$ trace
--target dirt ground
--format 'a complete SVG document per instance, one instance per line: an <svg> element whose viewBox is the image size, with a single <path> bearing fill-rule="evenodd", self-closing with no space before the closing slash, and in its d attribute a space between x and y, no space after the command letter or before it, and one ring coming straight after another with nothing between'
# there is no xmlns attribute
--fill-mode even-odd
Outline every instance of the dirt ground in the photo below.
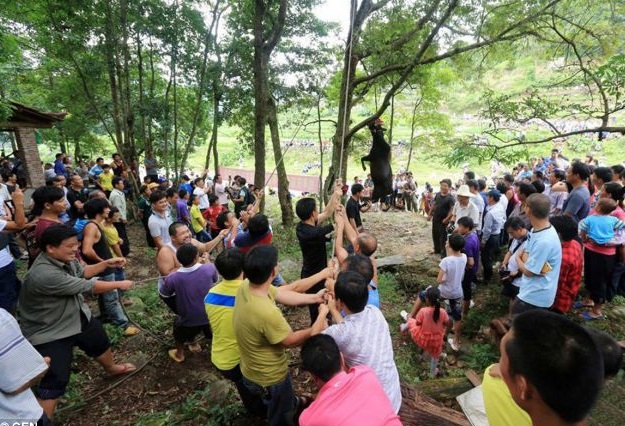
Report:
<svg viewBox="0 0 625 426"><path fill-rule="evenodd" d="M78 351L73 364L73 378L68 392L60 404L57 419L59 425L134 425L155 426L193 424L199 419L209 425L241 425L250 426L265 424L262 420L249 417L244 413L232 386L220 378L210 361L210 341L202 340L203 353L188 354L185 363L177 364L168 359L167 349L172 347L171 326L172 316L156 296L156 271L153 250L146 248L142 227L133 226L129 228L132 250L126 277L136 281L155 278L139 284L129 293L136 303L128 309L129 317L144 328L144 332L129 339L113 335L115 359L134 362L141 369L123 381L105 377L98 365ZM408 212L391 211L387 212L369 212L363 215L364 227L378 238L378 258L394 255L404 256L407 264L386 270L385 277L393 282L393 288L381 288L382 310L390 324L396 362L403 382L414 385L447 406L458 410L454 397L469 389L470 385L464 376L464 368L491 363L498 355L484 335L483 325L489 320L476 314L467 321L467 334L471 333L460 354L450 354L440 366L444 377L437 379L427 379L427 365L418 357L413 343L397 331L400 310L409 309L416 292L434 281L438 270L439 257L431 253L431 229L424 217ZM299 364L299 349L291 349L290 354L293 382L297 393L315 396L316 389L308 374L302 371ZM288 282L299 276L300 263L298 249L291 246L284 251L281 245L280 269ZM294 330L309 326L307 308L284 308L284 313ZM501 309L501 303L487 299L498 290L492 286L476 295L476 305L490 304L485 311ZM620 406L606 401L598 403L602 412L609 412L622 419L625 413ZM610 391L623 389L622 380L610 386ZM592 424L620 424L607 421L597 421ZM93 311L97 312L97 303L92 303ZM273 227L280 233L280 226Z"/></svg>
<svg viewBox="0 0 625 426"><path fill-rule="evenodd" d="M149 330L155 319L161 319L164 324L173 318L164 308L158 312L141 312L145 304L149 305L146 295L155 290L155 280L138 284L129 294L138 306L128 308L129 317L147 331L130 338L117 337L114 349L115 359L133 362L141 369L121 383L118 379L107 378L96 364L78 350L73 365L74 377L68 393L59 405L57 421L63 425L83 425L88 417L90 424L103 425L132 425L136 424L157 425L166 424L175 417L176 423L183 424L188 423L180 418L180 406L194 400L196 393L200 392L199 400L206 402L207 394L216 405L239 404L229 384L221 380L210 361L210 341L202 341L203 352L199 354L188 354L184 364L176 364L168 358L166 349L172 347L171 331L167 328L160 330ZM429 228L424 218L405 212L371 212L364 216L365 226L379 238L379 257L397 254L404 256L412 263L431 257L426 254L430 249ZM156 277L157 273L154 263L154 251L146 247L142 228L136 225L129 228L132 248L126 273L128 278L137 281ZM300 370L299 363L299 348L291 351L291 371L297 393L314 396L316 389L308 374ZM294 329L306 328L309 323L307 308L284 308L285 314ZM299 269L299 263L283 256L282 260L284 274L289 280L295 278ZM228 424L255 425L264 422L239 414L228 420ZM97 303L91 303L93 311L97 314ZM167 412L177 414L168 418Z"/></svg>

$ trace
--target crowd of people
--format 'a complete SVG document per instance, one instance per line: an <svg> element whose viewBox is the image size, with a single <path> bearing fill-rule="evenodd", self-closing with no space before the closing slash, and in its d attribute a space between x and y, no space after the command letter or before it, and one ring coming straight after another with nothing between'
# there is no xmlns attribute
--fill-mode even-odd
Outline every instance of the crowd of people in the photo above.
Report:
<svg viewBox="0 0 625 426"><path fill-rule="evenodd" d="M188 354L203 351L196 337L202 335L210 340L211 361L218 372L235 386L246 410L274 425L398 425L402 397L389 326L381 311L376 254L377 238L364 227L361 215L371 209L372 180L355 178L348 188L338 181L328 202L321 211L313 197L302 197L295 203L295 233L302 255L300 279L288 284L280 274L270 219L259 210L264 193L240 176L227 178L205 171L193 180L185 174L175 183L158 176L158 162L148 157L144 177L134 161L128 166L117 153L108 164L100 157L91 165L81 161L75 168L66 154L57 154L54 164L44 164L46 185L35 189L28 207L12 166L3 162L0 211L0 418L27 418L50 426L58 403L70 382L73 347L79 347L112 377L136 371L135 364L115 362L103 321L121 329L128 338L141 332L127 317L124 306L133 302L125 293L134 283L125 276L126 259L133 249L126 227L134 217L143 225L147 244L156 249L155 262L159 277L154 291L174 316L172 345L167 354L173 363L184 363ZM398 174L388 205L425 213L432 224L433 255L442 255L437 281L421 291L400 329L408 334L429 359L431 376L439 375L438 363L447 342L453 351L460 350L462 323L472 306L472 292L499 276L503 294L510 298L511 329L501 343L501 362L486 372L484 396L488 417L505 416L510 424L573 424L586 418L605 379L619 369L622 353L610 336L597 335L563 316L573 308L585 308L580 315L587 320L603 320L603 305L622 292L624 251L623 166L599 167L585 162L564 160L556 150L549 158L518 165L513 173L494 179L491 185L467 171L463 182L442 179L437 194L429 184L421 197L411 172ZM314 400L294 393L286 349L301 346L302 369L308 371L320 391ZM294 331L277 305L308 306L310 326ZM28 260L28 272L20 283L15 262ZM84 294L97 298L99 317L94 316ZM586 391L560 394L564 382L568 388L585 387ZM586 297L576 300L584 276ZM551 335L547 341L536 334Z"/></svg>

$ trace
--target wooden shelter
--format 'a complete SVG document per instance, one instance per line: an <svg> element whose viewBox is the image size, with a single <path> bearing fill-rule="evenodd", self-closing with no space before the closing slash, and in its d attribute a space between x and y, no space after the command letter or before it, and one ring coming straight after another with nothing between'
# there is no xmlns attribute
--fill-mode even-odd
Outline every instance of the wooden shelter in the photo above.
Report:
<svg viewBox="0 0 625 426"><path fill-rule="evenodd" d="M10 106L13 112L6 122L0 122L0 131L5 131L14 132L18 150L16 153L21 162L24 169L27 187L37 187L45 184L43 170L36 140L36 129L43 128L51 128L57 123L63 120L67 113L63 112L59 113L45 112L41 112L33 108L14 102L10 102Z"/></svg>

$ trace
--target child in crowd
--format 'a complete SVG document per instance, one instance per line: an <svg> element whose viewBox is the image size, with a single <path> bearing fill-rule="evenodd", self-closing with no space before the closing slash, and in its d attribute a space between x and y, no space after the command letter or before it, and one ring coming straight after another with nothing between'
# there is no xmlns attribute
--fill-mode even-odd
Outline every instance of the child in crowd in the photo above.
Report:
<svg viewBox="0 0 625 426"><path fill-rule="evenodd" d="M448 306L448 314L453 320L453 326L454 336L449 338L448 342L454 351L458 351L460 344L460 331L462 315L462 309L461 305L463 296L462 282L467 262L467 255L462 252L465 245L465 239L457 233L453 233L449 238L445 246L447 256L440 261L437 280L442 298L447 300ZM421 291L408 317L403 319L411 318L415 318L425 302L425 291ZM402 311L402 317L406 316Z"/></svg>
<svg viewBox="0 0 625 426"><path fill-rule="evenodd" d="M605 318L602 313L602 307L606 302L608 295L607 288L612 282L612 275L614 268L616 250L615 243L617 232L621 233L625 227L625 223L616 217L610 215L616 208L615 200L608 198L601 198L596 205L595 214L588 216L579 222L579 233L584 245L584 276L585 286L588 294L581 304L573 304L576 308L586 306L591 307L589 311L582 312L581 316L586 320L596 320Z"/></svg>
<svg viewBox="0 0 625 426"><path fill-rule="evenodd" d="M219 203L219 198L215 195L209 195L208 198L209 203L209 207L203 212L203 216L206 220L210 230L211 237L214 238L218 235L221 230L217 224L217 217L223 212L229 210Z"/></svg>
<svg viewBox="0 0 625 426"><path fill-rule="evenodd" d="M438 373L438 360L442 351L446 329L449 323L449 318L445 310L440 310L440 289L430 286L425 291L425 298L426 306L417 313L416 318L407 318L407 323L400 324L400 331L405 332L408 330L413 340L430 358L430 376L435 377Z"/></svg>
<svg viewBox="0 0 625 426"><path fill-rule="evenodd" d="M528 231L523 220L517 216L508 219L503 227L510 237L510 241L508 249L501 264L499 273L502 286L501 294L510 299L510 309L519 291L520 280L522 274L519 270L516 255L525 251L525 247L527 243Z"/></svg>
<svg viewBox="0 0 625 426"><path fill-rule="evenodd" d="M121 239L117 230L114 224L121 220L119 209L111 205L109 213L102 225L103 232L110 249L113 256L123 258L122 250L121 247L123 243L123 239ZM125 280L125 276L124 269L118 266L115 270L115 281L121 281ZM132 301L124 296L125 291L121 290L118 290L121 302L124 306L128 306L132 305Z"/></svg>
<svg viewBox="0 0 625 426"><path fill-rule="evenodd" d="M189 202L191 206L190 210L191 224L192 230L194 234L196 239L204 243L209 241L212 239L206 230L206 221L199 207L200 198L193 194L189 197Z"/></svg>
<svg viewBox="0 0 625 426"><path fill-rule="evenodd" d="M608 245L615 236L615 232L621 230L625 227L625 223L610 214L615 210L617 206L614 200L607 198L602 198L597 202L595 215L591 215L580 221L579 226L580 236L584 242L590 241L598 245Z"/></svg>
<svg viewBox="0 0 625 426"><path fill-rule="evenodd" d="M184 349L185 342L192 341L199 333L203 333L206 338L210 339L212 335L204 303L205 296L218 280L218 274L213 264L203 264L199 263L200 258L198 249L192 244L184 244L176 251L176 257L182 266L175 272L166 277L164 284L160 291L164 297L170 297L175 294L177 313L173 328L173 335L177 347L168 351L169 356L176 362L180 363L185 360ZM194 343L189 346L189 350L196 353L201 352L200 344Z"/></svg>
<svg viewBox="0 0 625 426"><path fill-rule="evenodd" d="M480 242L479 238L474 230L476 226L472 218L466 216L458 218L456 230L465 240L464 252L467 257L467 264L462 282L463 298L463 316L467 316L470 307L472 296L472 287L476 277L479 265L480 246Z"/></svg>
<svg viewBox="0 0 625 426"><path fill-rule="evenodd" d="M112 180L115 176L111 169L110 165L106 164L102 165L103 172L98 176L99 182L99 186L105 193L108 198L113 188Z"/></svg>

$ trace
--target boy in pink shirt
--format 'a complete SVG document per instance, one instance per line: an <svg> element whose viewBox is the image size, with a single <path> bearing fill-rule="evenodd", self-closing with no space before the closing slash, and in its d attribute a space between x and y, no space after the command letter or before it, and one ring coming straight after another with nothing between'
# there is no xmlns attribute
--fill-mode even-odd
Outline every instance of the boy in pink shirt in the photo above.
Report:
<svg viewBox="0 0 625 426"><path fill-rule="evenodd" d="M398 426L402 424L395 412L385 392L372 369L364 365L357 366L345 372L345 362L335 341L331 336L321 334L312 337L304 343L301 353L303 369L309 371L320 390L314 402L302 412L299 421L300 426L358 426L365 425Z"/></svg>

